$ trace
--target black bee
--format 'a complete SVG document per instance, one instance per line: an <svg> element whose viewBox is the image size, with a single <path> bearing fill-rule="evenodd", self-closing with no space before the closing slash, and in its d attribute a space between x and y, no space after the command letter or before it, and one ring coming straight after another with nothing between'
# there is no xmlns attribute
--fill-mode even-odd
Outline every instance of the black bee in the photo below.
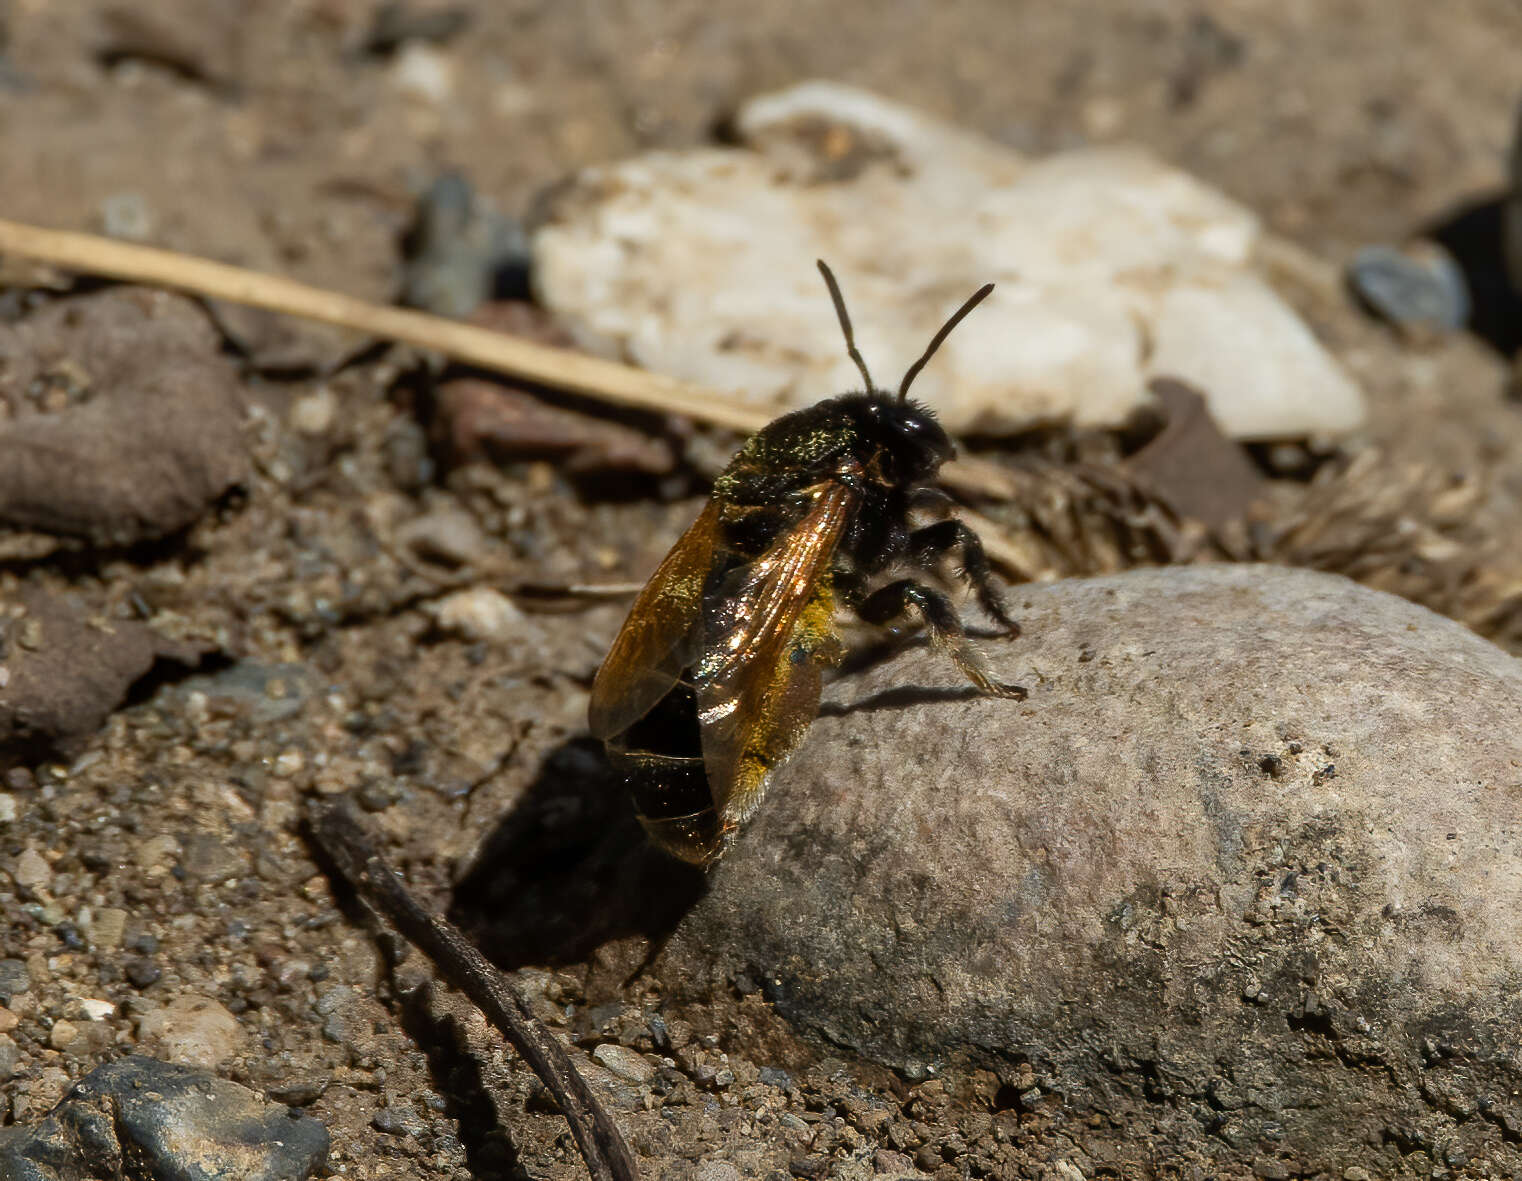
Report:
<svg viewBox="0 0 1522 1181"><path fill-rule="evenodd" d="M948 506L950 497L929 483L955 447L930 410L906 398L910 385L953 328L993 289L987 284L961 305L905 374L895 395L876 387L858 350L837 281L822 260L819 264L849 349L867 387L780 417L750 437L718 478L708 504L646 584L593 682L589 724L623 774L652 842L682 860L706 867L719 858L763 797L770 775L799 746L817 711L822 672L845 654L833 618L840 603L870 624L887 625L915 615L973 683L990 695L1022 699L1026 690L997 681L965 634L958 613L945 594L909 577L872 588L868 580L897 566L930 570L953 552L982 609L1011 636L1019 634L991 577L979 537L955 518L914 527L913 510Z"/></svg>

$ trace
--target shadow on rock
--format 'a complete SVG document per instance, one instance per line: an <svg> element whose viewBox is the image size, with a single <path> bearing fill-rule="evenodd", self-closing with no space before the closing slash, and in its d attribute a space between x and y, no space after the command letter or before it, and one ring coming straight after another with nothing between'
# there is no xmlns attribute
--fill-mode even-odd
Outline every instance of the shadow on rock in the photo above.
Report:
<svg viewBox="0 0 1522 1181"><path fill-rule="evenodd" d="M1522 349L1522 297L1507 272L1507 193L1460 205L1426 229L1425 236L1437 241L1450 253L1465 275L1471 301L1470 330L1508 359Z"/></svg>
<svg viewBox="0 0 1522 1181"><path fill-rule="evenodd" d="M525 965L582 960L603 943L630 936L643 936L659 948L679 920L705 892L703 872L665 856L649 845L622 787L596 743L578 739L553 750L522 801L483 842L477 860L457 887L451 915L500 966L511 969Z"/></svg>

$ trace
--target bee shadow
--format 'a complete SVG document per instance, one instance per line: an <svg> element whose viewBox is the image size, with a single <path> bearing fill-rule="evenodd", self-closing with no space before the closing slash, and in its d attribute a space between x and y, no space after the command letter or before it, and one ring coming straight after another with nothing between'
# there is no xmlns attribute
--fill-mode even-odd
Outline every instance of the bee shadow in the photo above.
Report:
<svg viewBox="0 0 1522 1181"><path fill-rule="evenodd" d="M942 687L903 685L884 690L850 702L824 703L819 712L820 717L843 717L858 713L908 709L918 705L970 701L986 696L974 685Z"/></svg>
<svg viewBox="0 0 1522 1181"><path fill-rule="evenodd" d="M918 705L968 701L984 696L983 691L970 683L951 686L900 685L847 702L824 702L817 713L821 717L842 717L857 713L907 709ZM933 647L931 641L923 635L889 636L855 648L837 670L835 680L854 678L901 655L907 650ZM1004 639L1002 632L969 627L968 635L976 640Z"/></svg>
<svg viewBox="0 0 1522 1181"><path fill-rule="evenodd" d="M508 970L532 964L572 963L585 959L606 942L632 935L645 936L657 951L681 917L704 894L705 878L700 870L670 858L649 845L623 787L593 740L578 738L552 750L521 801L483 841L474 863L457 885L450 914L500 967Z"/></svg>

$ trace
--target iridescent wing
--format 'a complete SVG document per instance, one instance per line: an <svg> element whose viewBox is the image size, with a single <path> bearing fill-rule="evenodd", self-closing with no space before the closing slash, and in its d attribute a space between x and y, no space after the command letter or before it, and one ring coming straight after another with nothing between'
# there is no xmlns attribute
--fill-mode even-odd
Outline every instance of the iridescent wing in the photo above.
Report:
<svg viewBox="0 0 1522 1181"><path fill-rule="evenodd" d="M711 499L701 514L676 543L640 593L594 680L589 705L589 728L595 737L605 742L630 728L673 688L685 668L696 658L703 590L713 564L718 533L719 505Z"/></svg>
<svg viewBox="0 0 1522 1181"><path fill-rule="evenodd" d="M703 612L704 653L693 672L704 761L721 825L721 841L752 813L762 798L770 772L799 746L817 711L823 667L838 661L842 647L834 627L833 558L856 505L856 494L844 483L821 484L807 513L760 557L738 570L705 597Z"/></svg>

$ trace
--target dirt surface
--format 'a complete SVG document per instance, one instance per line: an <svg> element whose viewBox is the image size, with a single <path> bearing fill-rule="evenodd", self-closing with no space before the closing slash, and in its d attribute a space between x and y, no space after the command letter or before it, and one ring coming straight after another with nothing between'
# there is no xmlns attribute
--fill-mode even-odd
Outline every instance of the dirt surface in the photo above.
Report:
<svg viewBox="0 0 1522 1181"><path fill-rule="evenodd" d="M567 446L461 466L427 442L432 402L399 352L358 352L365 342L232 309L216 309L223 351L237 361L252 467L241 494L175 535L110 550L8 536L0 573L0 605L68 591L82 615L145 622L167 640L210 653L190 677L153 670L74 762L29 761L0 772L0 1122L32 1120L97 1063L125 1051L178 1052L322 1118L334 1136L330 1166L347 1177L576 1178L583 1169L540 1084L463 1005L332 889L301 832L305 797L354 791L416 888L476 929L515 930L522 941L485 948L523 976L534 1005L580 1047L651 1178L1245 1176L1255 1172L1160 1154L1126 1127L1022 1110L1020 1075L908 1081L795 1041L748 978L705 1007L666 1008L661 982L641 973L652 939L698 885L664 862L644 865L641 888L669 908L598 916L599 946L576 921L596 897L557 871L617 833L639 839L626 805L611 794L584 725L587 686L628 601L542 593L546 587L640 579L688 519L724 441L634 422L686 451L674 470L567 470ZM582 163L708 139L740 96L819 75L868 86L1037 153L1081 142L1136 140L1223 188L1336 267L1362 242L1400 239L1499 188L1522 61L1522 11L1507 0L1072 4L834 5L461 3L453 36L384 43L373 0L159 0L137 3L12 1L0 11L0 207L10 219L114 233L390 301L401 287L403 237L418 193L444 168L457 167L505 213L527 214L536 193ZM1494 541L1516 536L1522 416L1506 396L1509 362L1468 336L1417 347L1367 322L1331 289L1301 282L1289 292L1368 391L1387 470L1420 460L1483 488L1465 526ZM1465 1163L1395 1131L1370 1149L1366 1176L1465 1176ZM27 295L16 285L0 297L8 317L89 291ZM509 591L518 615L447 597L481 585ZM144 364L180 358L183 342L143 333ZM63 281L6 262L11 284ZM1268 1148L1256 1176L1296 1175ZM575 441L577 455L623 441ZM21 645L21 616L0 629Z"/></svg>

